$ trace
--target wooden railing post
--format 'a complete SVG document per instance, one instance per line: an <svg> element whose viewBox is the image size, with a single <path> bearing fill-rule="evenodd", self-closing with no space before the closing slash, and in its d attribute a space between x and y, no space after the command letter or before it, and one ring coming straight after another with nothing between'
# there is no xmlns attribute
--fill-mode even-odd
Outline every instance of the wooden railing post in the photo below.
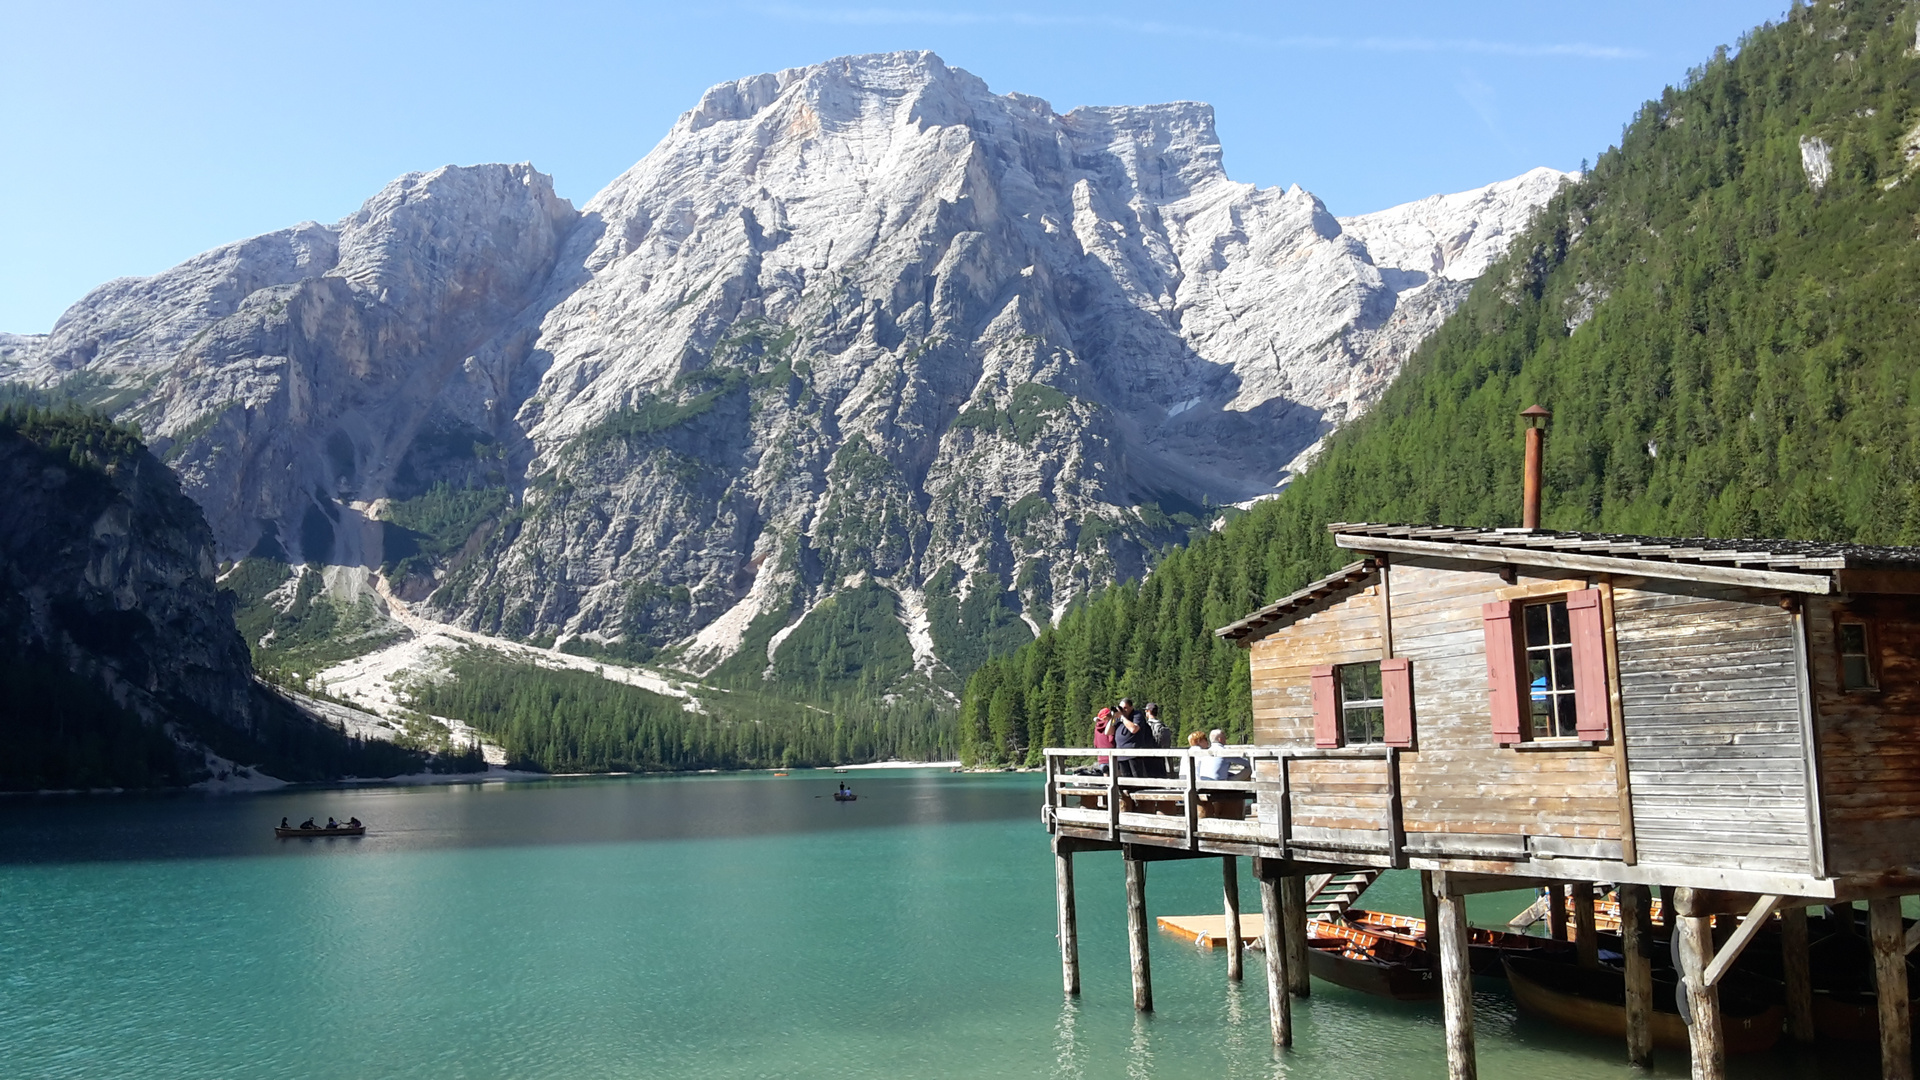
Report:
<svg viewBox="0 0 1920 1080"><path fill-rule="evenodd" d="M1185 790L1184 804L1185 812L1184 817L1186 844L1189 850L1198 850L1198 792L1197 759L1190 750L1181 760L1183 761Z"/></svg>

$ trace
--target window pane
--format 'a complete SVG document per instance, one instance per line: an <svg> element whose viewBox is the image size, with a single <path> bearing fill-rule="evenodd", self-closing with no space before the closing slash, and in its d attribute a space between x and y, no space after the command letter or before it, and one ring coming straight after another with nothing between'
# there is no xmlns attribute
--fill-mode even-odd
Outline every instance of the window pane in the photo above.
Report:
<svg viewBox="0 0 1920 1080"><path fill-rule="evenodd" d="M1866 689L1872 686L1867 657L1863 655L1842 655L1843 684L1846 689Z"/></svg>
<svg viewBox="0 0 1920 1080"><path fill-rule="evenodd" d="M1524 609L1526 632L1526 642L1529 647L1551 644L1548 637L1548 617L1546 609L1547 605L1528 605Z"/></svg>
<svg viewBox="0 0 1920 1080"><path fill-rule="evenodd" d="M1343 701L1359 701L1369 698L1365 691L1364 665L1358 664L1340 665L1341 690Z"/></svg>
<svg viewBox="0 0 1920 1080"><path fill-rule="evenodd" d="M1557 695L1558 711L1558 725L1557 734L1562 737L1575 737L1578 733L1578 728L1575 704L1576 699L1573 694Z"/></svg>
<svg viewBox="0 0 1920 1080"><path fill-rule="evenodd" d="M1529 675L1531 695L1537 699L1543 696L1549 688L1549 666L1546 652L1536 652L1529 656Z"/></svg>
<svg viewBox="0 0 1920 1080"><path fill-rule="evenodd" d="M1550 701L1543 696L1531 701L1532 729L1533 736L1537 738L1551 737L1553 733L1553 718Z"/></svg>
<svg viewBox="0 0 1920 1080"><path fill-rule="evenodd" d="M1349 745L1375 744L1384 741L1384 720L1383 711L1380 707L1347 708L1343 713L1344 727L1344 741Z"/></svg>
<svg viewBox="0 0 1920 1080"><path fill-rule="evenodd" d="M1551 616L1552 641L1556 644L1570 643L1571 637L1568 610L1565 601L1545 605Z"/></svg>
<svg viewBox="0 0 1920 1080"><path fill-rule="evenodd" d="M1558 690L1574 690L1572 652L1570 645L1553 649L1553 687Z"/></svg>
<svg viewBox="0 0 1920 1080"><path fill-rule="evenodd" d="M1858 623L1841 623L1839 627L1840 650L1843 655L1864 655L1867 651L1866 644L1865 625Z"/></svg>

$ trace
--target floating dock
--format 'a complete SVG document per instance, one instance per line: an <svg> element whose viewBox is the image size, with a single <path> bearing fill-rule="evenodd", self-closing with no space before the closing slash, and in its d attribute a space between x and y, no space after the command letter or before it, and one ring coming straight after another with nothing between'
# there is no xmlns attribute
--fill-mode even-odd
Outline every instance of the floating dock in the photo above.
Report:
<svg viewBox="0 0 1920 1080"><path fill-rule="evenodd" d="M1156 920L1160 929L1202 947L1223 947L1227 942L1227 921L1225 915L1186 915L1182 916L1161 916ZM1240 935L1244 944L1250 945L1261 938L1265 927L1264 916L1257 914L1242 914L1239 920Z"/></svg>

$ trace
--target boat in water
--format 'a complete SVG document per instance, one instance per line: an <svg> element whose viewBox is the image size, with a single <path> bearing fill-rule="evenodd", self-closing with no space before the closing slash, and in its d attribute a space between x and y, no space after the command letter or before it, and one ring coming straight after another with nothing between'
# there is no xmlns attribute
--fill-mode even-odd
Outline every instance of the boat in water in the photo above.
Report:
<svg viewBox="0 0 1920 1080"><path fill-rule="evenodd" d="M1621 1040L1626 1036L1625 974L1609 967L1582 967L1575 961L1513 954L1502 956L1511 990L1520 1010L1587 1033ZM1776 994L1763 985L1730 979L1720 985L1720 1002L1728 1054L1760 1052L1772 1048L1781 1038L1785 1011ZM1653 971L1651 1032L1655 1047L1686 1051L1689 1046L1687 1026L1676 1010L1676 981L1671 971Z"/></svg>
<svg viewBox="0 0 1920 1080"><path fill-rule="evenodd" d="M1507 953L1561 957L1572 957L1576 950L1572 942L1469 926L1468 958L1474 975L1494 979L1506 979L1502 956ZM1356 928L1399 941L1423 951L1427 950L1427 928L1425 919L1350 908L1345 914L1346 921Z"/></svg>
<svg viewBox="0 0 1920 1080"><path fill-rule="evenodd" d="M1436 969L1425 950L1401 940L1342 923L1314 920L1307 923L1308 966L1311 976L1354 990L1403 1001L1437 1000L1442 992Z"/></svg>
<svg viewBox="0 0 1920 1080"><path fill-rule="evenodd" d="M834 800L838 802L848 802L857 801L858 796L854 793L850 791L836 791L833 796Z"/></svg>
<svg viewBox="0 0 1920 1080"><path fill-rule="evenodd" d="M363 825L343 825L330 828L326 827L303 828L295 827L275 827L276 838L310 837L363 836L367 827Z"/></svg>

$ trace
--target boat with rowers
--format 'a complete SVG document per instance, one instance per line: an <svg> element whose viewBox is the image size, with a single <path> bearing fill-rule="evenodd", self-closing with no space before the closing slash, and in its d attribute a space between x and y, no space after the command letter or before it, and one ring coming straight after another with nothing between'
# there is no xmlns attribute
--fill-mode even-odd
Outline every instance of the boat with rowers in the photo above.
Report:
<svg viewBox="0 0 1920 1080"><path fill-rule="evenodd" d="M316 825L311 817L298 826L289 826L285 817L274 830L276 838L352 836L363 836L367 828L356 816L343 825L331 818L325 826Z"/></svg>

